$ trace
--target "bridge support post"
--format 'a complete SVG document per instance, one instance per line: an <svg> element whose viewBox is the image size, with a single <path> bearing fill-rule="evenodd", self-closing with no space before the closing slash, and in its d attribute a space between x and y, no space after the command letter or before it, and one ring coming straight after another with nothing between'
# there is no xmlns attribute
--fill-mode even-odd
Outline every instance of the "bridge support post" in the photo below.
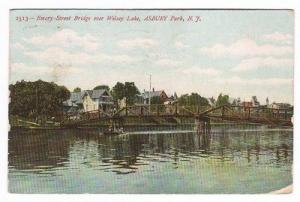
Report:
<svg viewBox="0 0 300 202"><path fill-rule="evenodd" d="M288 118L287 114L287 110L285 108L284 113L284 119L287 120Z"/></svg>
<svg viewBox="0 0 300 202"><path fill-rule="evenodd" d="M221 111L222 115L222 119L224 116L225 112L225 108L226 107L222 106L222 113Z"/></svg>
<svg viewBox="0 0 300 202"><path fill-rule="evenodd" d="M109 127L108 128L107 132L112 133L123 132L124 128L122 127L124 126L123 119L119 118L120 119L110 119Z"/></svg>
<svg viewBox="0 0 300 202"><path fill-rule="evenodd" d="M208 118L206 119L195 119L195 126L197 134L201 135L205 135L210 134L211 128L210 123L210 119Z"/></svg>

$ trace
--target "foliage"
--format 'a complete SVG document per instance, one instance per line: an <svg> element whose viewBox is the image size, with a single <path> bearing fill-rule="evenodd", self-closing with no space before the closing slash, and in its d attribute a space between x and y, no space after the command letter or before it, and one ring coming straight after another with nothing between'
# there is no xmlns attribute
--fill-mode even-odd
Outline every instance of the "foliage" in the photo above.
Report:
<svg viewBox="0 0 300 202"><path fill-rule="evenodd" d="M110 87L107 85L99 85L93 88L95 89L92 90L97 90L104 89L108 91L109 92L110 91Z"/></svg>
<svg viewBox="0 0 300 202"><path fill-rule="evenodd" d="M81 92L81 88L79 87L77 87L72 91L76 93L77 92Z"/></svg>
<svg viewBox="0 0 300 202"><path fill-rule="evenodd" d="M216 102L216 106L229 105L230 104L229 101L229 96L227 95L222 95L222 93L220 93L218 97Z"/></svg>
<svg viewBox="0 0 300 202"><path fill-rule="evenodd" d="M126 103L127 105L131 105L135 103L134 102L136 98L137 95L140 94L140 93L138 89L135 85L134 82L125 82L124 84L120 82L116 82L118 83L112 88L112 95L115 101L122 99L125 97L126 99Z"/></svg>
<svg viewBox="0 0 300 202"><path fill-rule="evenodd" d="M123 99L125 96L125 90L124 92L125 85L123 83L119 82L118 81L112 89L112 95L115 101Z"/></svg>
<svg viewBox="0 0 300 202"><path fill-rule="evenodd" d="M207 99L201 96L197 93L191 93L191 95L187 94L185 94L179 97L178 102L180 105L191 106L197 105L200 106L209 106L209 103Z"/></svg>
<svg viewBox="0 0 300 202"><path fill-rule="evenodd" d="M47 82L40 80L32 82L28 82L23 80L9 86L10 94L10 98L9 111L10 115L16 115L24 117L34 118L43 117L56 117L62 114L62 102L70 98L70 93L68 89L63 86L59 86L52 82Z"/></svg>

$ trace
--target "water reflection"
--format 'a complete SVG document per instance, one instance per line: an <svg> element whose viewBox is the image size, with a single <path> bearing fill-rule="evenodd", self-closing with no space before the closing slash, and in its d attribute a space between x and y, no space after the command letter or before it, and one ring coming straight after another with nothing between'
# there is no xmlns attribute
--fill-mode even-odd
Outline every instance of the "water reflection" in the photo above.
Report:
<svg viewBox="0 0 300 202"><path fill-rule="evenodd" d="M255 166L267 165L277 167L291 165L293 158L292 131L288 130L268 130L260 127L250 128L239 128L238 130L221 126L215 126L209 136L198 135L194 132L158 134L159 133L137 133L110 137L100 136L97 130L76 130L44 131L11 131L9 135L9 166L10 170L17 170L25 172L44 173L58 174L55 172L60 169L65 170L79 170L84 167L105 172L112 172L116 174L129 174L137 172L140 169L151 172L154 165L160 163L164 163L172 165L171 169L177 169L181 162L187 161L192 162L200 159L213 159L222 163L227 162L236 163L240 165Z"/></svg>

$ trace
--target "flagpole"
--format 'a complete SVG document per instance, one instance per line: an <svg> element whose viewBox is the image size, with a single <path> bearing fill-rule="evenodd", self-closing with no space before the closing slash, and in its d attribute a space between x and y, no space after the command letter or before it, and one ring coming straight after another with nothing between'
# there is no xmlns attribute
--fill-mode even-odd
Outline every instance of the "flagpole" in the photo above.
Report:
<svg viewBox="0 0 300 202"><path fill-rule="evenodd" d="M150 73L150 78L149 82L150 86L149 84L150 87L148 96L149 100L149 115L151 112L151 99L150 95L151 91L151 75Z"/></svg>

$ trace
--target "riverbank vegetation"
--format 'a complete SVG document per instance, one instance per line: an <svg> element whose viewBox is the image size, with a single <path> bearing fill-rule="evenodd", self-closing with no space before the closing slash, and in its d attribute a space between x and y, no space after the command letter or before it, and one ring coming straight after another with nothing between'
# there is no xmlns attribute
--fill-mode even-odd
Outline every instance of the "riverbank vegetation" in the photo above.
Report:
<svg viewBox="0 0 300 202"><path fill-rule="evenodd" d="M53 82L48 82L40 80L34 81L23 81L18 81L14 84L9 84L10 95L9 112L11 125L15 125L15 124L23 126L47 125L49 123L58 123L62 120L64 115L63 102L70 98L70 91L65 86L59 85ZM118 82L112 87L101 83L93 88L95 90L104 89L110 92L115 103L125 98L126 106L130 106L135 104L137 98L142 94L134 82ZM216 100L212 98L208 99L197 93L192 93L190 94L184 94L178 97L178 99L176 94L176 101L179 105L188 106L202 106L209 107L212 105L220 106L219 105L229 104L229 96L220 94ZM164 100L163 102L158 95L151 98L151 105L164 104ZM81 92L82 90L80 86L77 86L72 92Z"/></svg>
<svg viewBox="0 0 300 202"><path fill-rule="evenodd" d="M9 86L10 93L9 114L12 116L16 116L23 117L27 119L34 120L34 122L43 124L48 120L54 119L58 119L63 116L62 102L70 98L70 93L68 89L64 86L60 86L52 82L47 82L40 80L32 82L23 80L10 85Z"/></svg>

